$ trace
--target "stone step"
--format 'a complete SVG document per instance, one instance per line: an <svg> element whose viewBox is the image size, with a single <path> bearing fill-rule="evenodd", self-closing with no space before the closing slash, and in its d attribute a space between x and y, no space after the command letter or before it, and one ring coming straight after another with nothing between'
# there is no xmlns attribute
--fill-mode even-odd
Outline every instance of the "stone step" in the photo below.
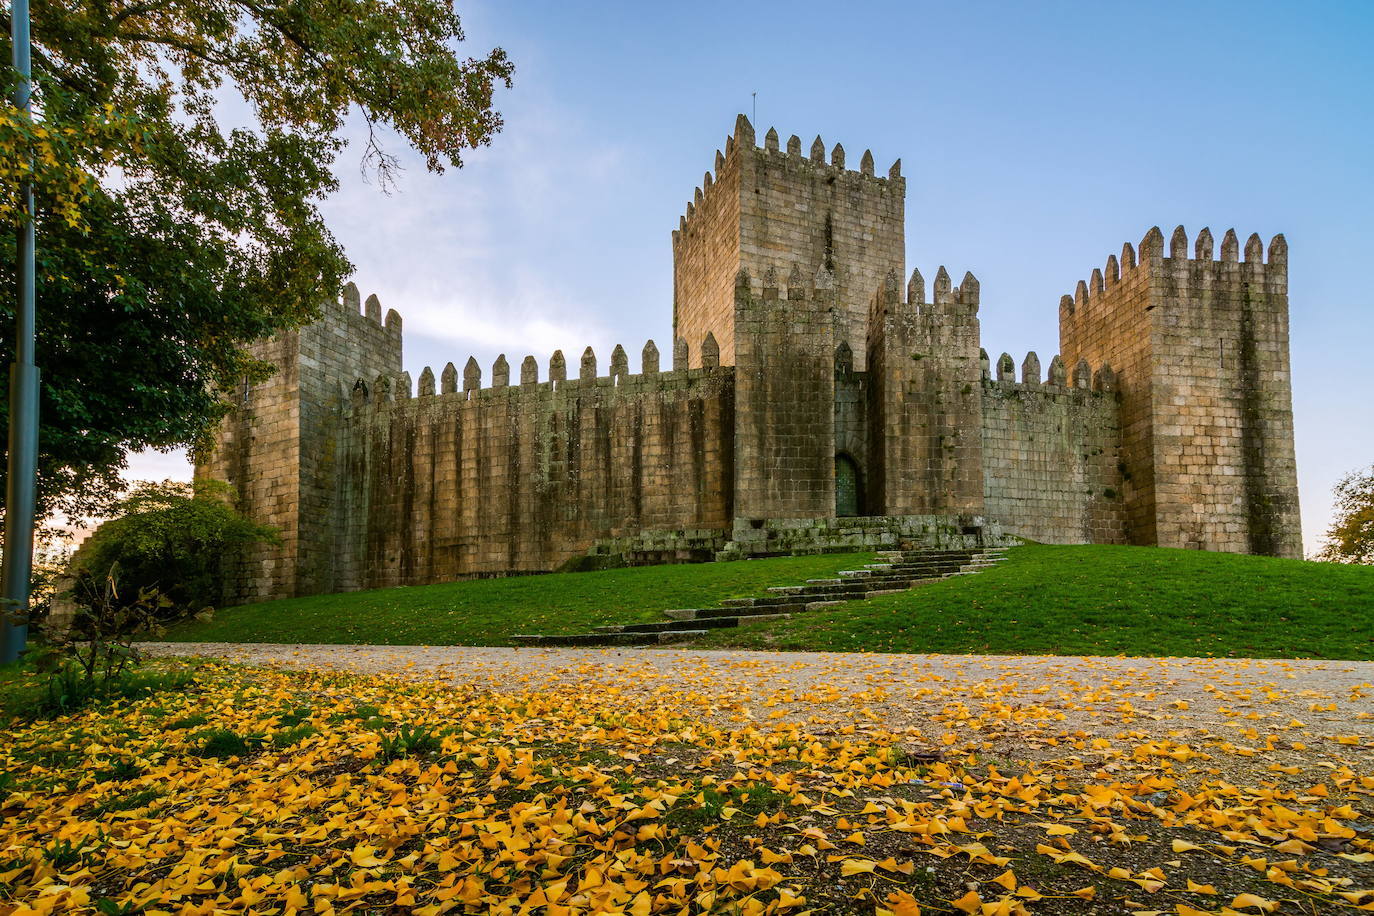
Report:
<svg viewBox="0 0 1374 916"><path fill-rule="evenodd" d="M687 630L668 632L657 634L657 644L666 644L694 639L707 634L707 630Z"/></svg>
<svg viewBox="0 0 1374 916"><path fill-rule="evenodd" d="M664 635L682 633L701 634L710 630L737 627L743 622L769 621L787 619L792 614L782 613L767 613L769 614L737 615L717 617L706 617L657 623L626 625L623 630L612 627L597 627L596 632L605 635L614 635L619 633Z"/></svg>
<svg viewBox="0 0 1374 916"><path fill-rule="evenodd" d="M595 632L602 633L653 633L734 626L738 618L722 617L721 618L676 620L636 624L599 626L594 628Z"/></svg>
<svg viewBox="0 0 1374 916"><path fill-rule="evenodd" d="M905 549L876 552L883 561L864 565L861 569L840 571L836 577L806 580L805 584L769 587L763 596L723 599L716 608L673 609L664 612L665 622L599 626L595 632L582 634L517 635L512 639L519 644L537 646L645 646L691 639L714 630L739 626L742 622L783 619L797 613L818 611L856 600L905 592L914 586L959 575L971 575L996 565L1005 558L1005 549L973 550L941 550Z"/></svg>
<svg viewBox="0 0 1374 916"><path fill-rule="evenodd" d="M690 617L679 619L699 620L720 617L754 617L775 614L783 614L798 613L806 610L807 602L803 601L792 601L792 602L760 606L752 608L713 608L695 609Z"/></svg>
<svg viewBox="0 0 1374 916"><path fill-rule="evenodd" d="M621 634L583 633L581 634L521 634L510 637L519 645L541 647L621 646L638 646L658 643L658 634Z"/></svg>

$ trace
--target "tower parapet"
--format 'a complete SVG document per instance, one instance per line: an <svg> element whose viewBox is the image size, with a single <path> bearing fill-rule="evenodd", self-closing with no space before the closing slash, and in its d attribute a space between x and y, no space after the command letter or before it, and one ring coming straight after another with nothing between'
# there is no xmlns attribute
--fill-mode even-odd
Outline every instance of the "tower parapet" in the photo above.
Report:
<svg viewBox="0 0 1374 916"><path fill-rule="evenodd" d="M1266 249L1257 233L1251 235L1242 249L1234 229L1226 231L1214 260L1212 233L1206 228L1197 236L1190 258L1187 233L1180 225L1167 242L1157 226L1144 235L1137 250L1126 244L1119 262L1109 257L1106 268L1060 301L1061 351L1067 360L1112 364L1122 394L1123 462L1126 468L1125 501L1131 542L1301 557L1293 434L1289 356L1286 240L1277 234Z"/></svg>
<svg viewBox="0 0 1374 916"><path fill-rule="evenodd" d="M801 139L795 136L780 150L777 131L770 128L761 147L756 144L754 126L741 114L723 152L717 151L715 169L696 190L673 236L674 272L674 326L676 336L695 341L712 332L720 346L722 365L734 364L734 275L742 268L761 278L771 268L785 275L795 263L823 266L834 275L837 307L834 316L837 338L849 341L861 371L865 359L868 304L873 291L889 271L903 272L905 184L898 160L884 177L875 176L872 153L865 150L858 170L847 169L844 146L836 144L827 157L824 141L818 136L811 142L809 155L803 154Z"/></svg>

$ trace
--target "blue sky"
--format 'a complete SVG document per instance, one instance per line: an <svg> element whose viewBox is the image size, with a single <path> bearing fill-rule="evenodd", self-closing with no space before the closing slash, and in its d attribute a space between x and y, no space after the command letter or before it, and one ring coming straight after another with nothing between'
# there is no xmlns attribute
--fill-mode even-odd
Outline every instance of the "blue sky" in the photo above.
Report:
<svg viewBox="0 0 1374 916"><path fill-rule="evenodd" d="M881 171L900 156L907 181L907 263L930 277L941 263L957 277L970 268L981 280L983 344L990 353L1037 351L1044 366L1057 350L1057 302L1127 239L1135 244L1152 225L1239 232L1288 237L1295 418L1305 541L1313 548L1329 519L1331 485L1344 472L1374 462L1374 415L1368 369L1374 336L1374 176L1374 3L806 3L508 3L459 1L472 56L500 44L516 62L515 88L497 96L507 125L490 148L471 152L464 169L433 177L411 156L397 192L388 196L360 178L356 145L339 160L342 189L323 209L357 267L356 282L406 319L406 369L477 357L487 378L498 352L511 360L594 347L604 366L616 342L635 355L646 338L671 339L671 231L740 111L749 114L757 91L757 130L843 143L853 162L869 147ZM134 456L133 477L186 476L180 456Z"/></svg>

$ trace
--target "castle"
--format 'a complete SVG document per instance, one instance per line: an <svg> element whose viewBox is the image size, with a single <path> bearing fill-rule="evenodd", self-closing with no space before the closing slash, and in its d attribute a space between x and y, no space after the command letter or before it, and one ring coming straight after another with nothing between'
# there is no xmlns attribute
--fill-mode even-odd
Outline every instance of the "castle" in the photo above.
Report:
<svg viewBox="0 0 1374 916"><path fill-rule="evenodd" d="M915 271L903 285L905 181L898 163L880 177L869 152L849 171L845 151L767 133L761 146L742 115L674 230L674 331L669 370L652 340L643 347L638 373L618 345L604 374L589 347L570 375L561 350L543 367L527 355L515 380L503 354L485 383L475 360L412 379L402 369L402 318L350 285L316 323L254 346L278 371L264 383L245 387L196 473L230 481L248 515L281 531L281 541L239 559L227 599L244 600L550 570L590 553L646 562L875 545L902 538L990 541L1005 533L1056 543L1119 543L1300 556L1289 366L1286 243L1280 234L1268 244L1226 232L1218 256L1205 228L1191 247L1181 226L1167 242L1157 227L1109 258L1059 304L1060 352L1044 368L1036 354L992 361L980 349L978 280L968 272L956 286L943 266L929 284Z"/></svg>

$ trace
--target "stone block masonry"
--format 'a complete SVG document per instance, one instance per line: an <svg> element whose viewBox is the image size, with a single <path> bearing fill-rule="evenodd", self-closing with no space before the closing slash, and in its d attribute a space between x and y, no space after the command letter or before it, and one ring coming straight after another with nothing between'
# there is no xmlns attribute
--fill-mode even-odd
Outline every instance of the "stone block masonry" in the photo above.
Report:
<svg viewBox="0 0 1374 916"><path fill-rule="evenodd" d="M347 524L340 527L334 549L340 565L336 589L407 585L469 577L547 571L584 552L592 542L647 530L693 528L725 530L730 524L733 493L730 454L734 416L734 371L731 367L605 376L596 374L594 353L583 358L587 373L578 379L526 380L512 387L499 374L491 387L410 392L408 377L359 384L341 421L342 500Z"/></svg>
<svg viewBox="0 0 1374 916"><path fill-rule="evenodd" d="M636 374L622 346L603 365L594 351L551 355L545 375L535 357L497 358L487 379L476 360L421 372L416 384L401 369L401 317L349 286L313 325L255 345L253 352L278 368L270 380L235 392L215 453L202 457L197 473L229 480L249 515L280 530L283 542L237 557L229 601L551 570L581 556L580 563L691 560L923 542L991 543L1007 534L1060 543L1127 543L1299 556L1300 548L1288 350L1287 245L1280 235L1265 247L1227 232L1216 259L1211 233L1204 229L1192 250L1181 226L1167 244L1158 228L1114 255L1060 303L1061 353L1043 370L1034 352L1018 367L1006 353L991 366L980 345L980 283L967 271L957 285L942 266L930 285L915 271L903 289L905 181L897 164L879 178L869 152L849 171L844 148L765 134L761 147L742 116L674 230L674 337L669 355L648 342Z"/></svg>
<svg viewBox="0 0 1374 916"><path fill-rule="evenodd" d="M1061 349L1066 358L1110 363L1117 372L1122 396L1122 436L1128 533L1132 543L1301 557L1301 545L1293 435L1288 331L1287 244L1282 234L1270 241L1268 262L1260 237L1251 234L1240 260L1240 245L1233 229L1223 237L1219 259L1214 259L1213 237L1207 228L1199 233L1190 258L1185 230L1179 226L1170 239L1167 256L1162 232L1155 227L1141 241L1138 260L1128 243L1119 263L1113 258L1060 304Z"/></svg>
<svg viewBox="0 0 1374 916"><path fill-rule="evenodd" d="M737 362L735 376L737 422L735 430L734 477L736 482L735 515L746 519L827 517L835 513L835 345L832 319L836 292L831 274L823 268L814 279L804 277L798 265L792 265L785 292L780 291L777 272L771 267L763 277L761 290L754 290L749 272L742 267L736 275L734 326Z"/></svg>
<svg viewBox="0 0 1374 916"><path fill-rule="evenodd" d="M402 362L402 321L393 309L384 316L375 294L362 303L355 284L346 285L341 301L325 303L320 321L254 345L251 354L274 365L276 372L264 382L233 392L232 410L222 423L217 448L199 459L196 474L228 481L238 494L240 510L280 532L281 546L258 545L237 558L227 600L333 591L335 581L334 531L342 522L336 490L342 456L338 448L339 420L347 387L355 378L400 373Z"/></svg>
<svg viewBox="0 0 1374 916"><path fill-rule="evenodd" d="M758 280L771 270L783 278L798 264L809 279L822 269L832 273L837 306L832 314L836 340L849 342L858 371L866 368L867 306L879 283L890 273L903 274L905 183L897 160L884 178L875 176L873 155L865 150L858 170L846 169L846 150L837 143L828 155L820 137L814 138L808 155L802 155L801 141L795 136L780 150L777 131L770 129L761 148L757 146L753 126L741 115L723 153L717 152L715 174L707 173L673 234L675 335L695 342L711 332L720 343L723 364L735 362L732 322L734 311L732 282L741 267Z"/></svg>
<svg viewBox="0 0 1374 916"><path fill-rule="evenodd" d="M1126 534L1122 494L1119 405L1110 371L1096 373L1096 385L1085 362L1070 377L1060 357L1053 357L1047 378L1041 381L1039 357L1032 351L1023 362L1021 382L1016 380L1013 359L1005 353L998 361L995 375L986 371L981 383L982 418L981 422L985 513L1018 534L1045 543L1126 543Z"/></svg>

